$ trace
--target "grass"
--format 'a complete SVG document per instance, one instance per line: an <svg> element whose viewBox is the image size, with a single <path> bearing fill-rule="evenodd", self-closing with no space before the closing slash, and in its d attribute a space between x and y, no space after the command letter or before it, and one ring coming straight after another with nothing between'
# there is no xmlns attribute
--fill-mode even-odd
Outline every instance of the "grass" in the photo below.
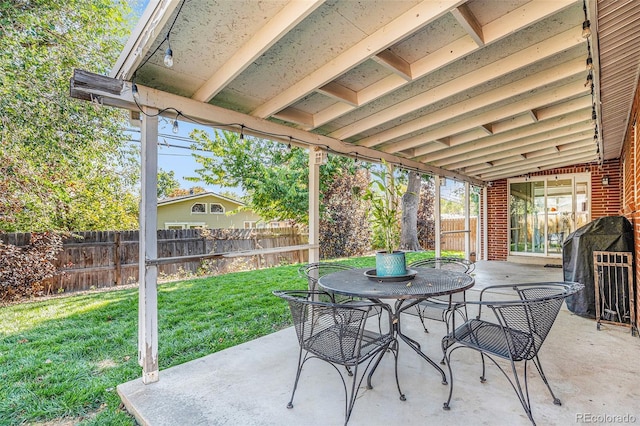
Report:
<svg viewBox="0 0 640 426"><path fill-rule="evenodd" d="M138 290L130 289L70 296L0 308L0 425L38 424L43 425L136 425L135 421L122 407L115 386L142 376L137 361ZM308 283L297 274L298 264L261 270L232 273L224 275L162 284L158 287L159 368L165 369L271 333L290 325L290 317L287 305L270 294L275 289L304 289ZM373 256L344 260L349 264L360 267L374 267ZM434 255L421 253L407 253L407 262Z"/></svg>

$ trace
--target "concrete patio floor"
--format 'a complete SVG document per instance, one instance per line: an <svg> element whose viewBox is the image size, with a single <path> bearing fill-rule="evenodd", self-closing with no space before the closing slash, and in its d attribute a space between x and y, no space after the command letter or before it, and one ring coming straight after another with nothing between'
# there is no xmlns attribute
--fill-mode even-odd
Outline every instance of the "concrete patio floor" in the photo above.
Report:
<svg viewBox="0 0 640 426"><path fill-rule="evenodd" d="M344 395L340 380L335 370L324 362L312 360L305 364L292 409L286 409L295 376L298 347L293 327L264 337L160 372L160 382L144 386L140 378L120 385L116 388L128 411L143 425L306 425L338 425L344 423ZM595 321L574 315L564 305L540 353L543 368L557 397L562 400L562 406L555 406L533 365L529 372L529 384L534 417L538 425L599 424L640 423L640 338L631 336L629 328L604 324L598 332ZM448 396L448 386L441 384L439 374L401 342L399 365L400 383L407 400L399 401L393 371L393 356L384 357L373 378L373 389L361 388L349 425L525 425L530 424L512 388L496 367L488 364L486 384L480 383L481 364L477 353L462 349L453 356L454 392L450 411L444 411L441 406ZM562 269L502 262L476 262L476 284L467 297L477 298L478 291L487 285L562 280ZM403 331L420 342L425 352L435 360L441 360L440 338L445 334L445 324L433 321L428 322L430 333L424 333L417 317L403 317Z"/></svg>

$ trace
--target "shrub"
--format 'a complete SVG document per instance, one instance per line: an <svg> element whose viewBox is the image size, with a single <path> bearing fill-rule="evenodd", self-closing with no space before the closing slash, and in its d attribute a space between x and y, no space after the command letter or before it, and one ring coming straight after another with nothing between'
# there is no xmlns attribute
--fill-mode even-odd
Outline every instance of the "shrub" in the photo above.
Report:
<svg viewBox="0 0 640 426"><path fill-rule="evenodd" d="M43 281L56 275L58 270L54 263L56 256L62 249L62 237L56 233L46 232L44 233L31 233L29 245L20 247L0 241L0 301L9 301L44 294L44 289Z"/></svg>

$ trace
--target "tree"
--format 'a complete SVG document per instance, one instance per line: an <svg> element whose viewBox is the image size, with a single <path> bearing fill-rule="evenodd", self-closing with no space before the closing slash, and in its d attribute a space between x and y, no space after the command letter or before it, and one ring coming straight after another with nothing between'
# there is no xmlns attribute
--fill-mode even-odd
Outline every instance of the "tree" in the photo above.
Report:
<svg viewBox="0 0 640 426"><path fill-rule="evenodd" d="M188 189L184 189L180 188L175 189L167 195L171 198L192 195L207 192L205 189L199 186L195 186Z"/></svg>
<svg viewBox="0 0 640 426"><path fill-rule="evenodd" d="M170 171L168 172L161 169L158 171L157 190L157 198L165 198L170 197L173 192L180 189L180 184L175 177L175 171Z"/></svg>
<svg viewBox="0 0 640 426"><path fill-rule="evenodd" d="M410 171L408 175L406 192L402 195L402 227L400 243L400 248L404 250L416 251L421 250L418 238L418 213L420 197L421 181L421 175L415 171Z"/></svg>
<svg viewBox="0 0 640 426"><path fill-rule="evenodd" d="M126 118L124 111L102 107L98 104L69 98L69 83L74 67L106 74L110 65L114 63L128 30L124 17L129 9L124 1L102 0L56 0L27 2L14 0L0 3L0 137L2 145L0 152L0 173L3 177L0 187L0 230L13 231L118 229L137 227L137 199L133 187L136 182L135 164L124 149L126 138L122 131Z"/></svg>
<svg viewBox="0 0 640 426"><path fill-rule="evenodd" d="M196 146L212 154L200 154L197 150L193 154L196 160L203 167L195 171L200 177L193 179L203 181L210 185L219 185L225 187L237 187L247 194L249 207L266 220L292 220L297 223L306 224L308 220L308 157L305 150L296 147L289 149L285 144L247 136L241 139L237 133L216 130L213 140L205 131L195 130L190 135L196 142ZM326 184L323 177L335 170L332 165L326 165L321 168L321 181Z"/></svg>

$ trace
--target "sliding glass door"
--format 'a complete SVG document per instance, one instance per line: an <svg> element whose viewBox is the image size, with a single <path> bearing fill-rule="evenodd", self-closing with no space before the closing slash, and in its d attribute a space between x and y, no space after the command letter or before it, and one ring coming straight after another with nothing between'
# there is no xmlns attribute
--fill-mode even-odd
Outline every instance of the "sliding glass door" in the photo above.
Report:
<svg viewBox="0 0 640 426"><path fill-rule="evenodd" d="M569 234L579 227L589 222L589 174L578 174L576 175L544 176L533 178L511 180L509 184L510 240L510 254L561 255L563 242Z"/></svg>

